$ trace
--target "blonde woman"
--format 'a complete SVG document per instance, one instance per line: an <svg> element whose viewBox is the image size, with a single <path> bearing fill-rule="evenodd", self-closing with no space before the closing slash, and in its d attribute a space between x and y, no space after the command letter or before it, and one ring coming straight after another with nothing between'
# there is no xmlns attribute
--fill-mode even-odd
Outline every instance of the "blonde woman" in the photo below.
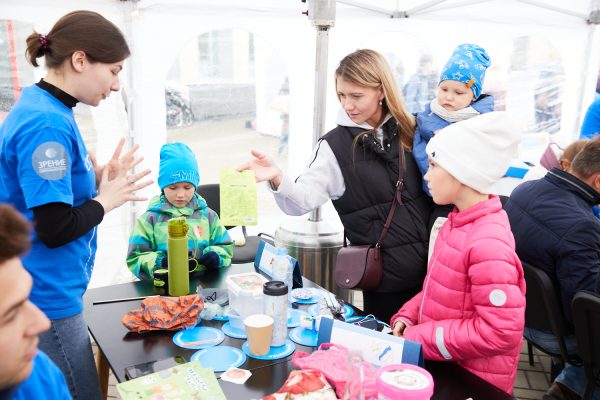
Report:
<svg viewBox="0 0 600 400"><path fill-rule="evenodd" d="M364 48L348 55L342 59L335 73L336 90L340 105L335 128L323 136L317 144L311 161L302 174L295 179L287 175L263 153L253 150L253 158L239 168L254 170L257 181L269 181L279 207L289 215L303 215L331 199L340 217L349 241L354 245L375 244L381 233L394 196L398 179L400 151L404 152L404 188L402 192L402 204L396 208L391 225L382 245L383 263L383 280L376 290L363 293L365 312L388 322L396 309L420 290L426 270L427 246L427 224L431 203L422 190L422 178L411 152L415 125L414 117L408 112L398 91L389 66L381 54Z"/></svg>

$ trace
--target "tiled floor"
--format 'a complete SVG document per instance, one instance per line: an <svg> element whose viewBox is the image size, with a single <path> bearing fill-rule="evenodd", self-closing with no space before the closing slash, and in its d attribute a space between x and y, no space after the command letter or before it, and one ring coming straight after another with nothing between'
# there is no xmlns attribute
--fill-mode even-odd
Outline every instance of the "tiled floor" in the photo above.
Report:
<svg viewBox="0 0 600 400"><path fill-rule="evenodd" d="M547 355L535 349L534 350L534 366L530 366L528 361L526 341L523 342L519 365L513 393L516 398L521 399L541 399L544 393L548 388L550 384L550 357Z"/></svg>

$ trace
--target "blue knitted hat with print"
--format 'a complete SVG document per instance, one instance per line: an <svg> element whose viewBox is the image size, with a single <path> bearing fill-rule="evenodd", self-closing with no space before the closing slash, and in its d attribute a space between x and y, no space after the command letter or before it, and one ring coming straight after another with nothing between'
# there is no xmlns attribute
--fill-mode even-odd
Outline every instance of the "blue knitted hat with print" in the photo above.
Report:
<svg viewBox="0 0 600 400"><path fill-rule="evenodd" d="M188 182L196 186L198 185L200 180L197 161L195 156L191 149L183 143L177 142L163 145L160 152L160 161L158 183L161 190L165 187L169 185L181 182Z"/></svg>
<svg viewBox="0 0 600 400"><path fill-rule="evenodd" d="M456 47L452 55L444 67L440 77L440 83L445 80L451 80L465 83L468 87L472 89L474 95L474 99L477 100L481 94L483 84L486 71L490 64L490 59L486 51L480 46L473 44L465 43Z"/></svg>

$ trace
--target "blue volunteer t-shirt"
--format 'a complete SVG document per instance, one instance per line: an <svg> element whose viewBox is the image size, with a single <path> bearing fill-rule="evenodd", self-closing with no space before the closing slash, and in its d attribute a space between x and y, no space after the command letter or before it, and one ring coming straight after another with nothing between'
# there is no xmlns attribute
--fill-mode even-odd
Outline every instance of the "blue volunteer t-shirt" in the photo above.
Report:
<svg viewBox="0 0 600 400"><path fill-rule="evenodd" d="M65 400L72 399L70 394L63 374L55 364L49 359L47 355L39 350L33 362L34 366L31 375L17 388L11 400L29 400L33 399L40 400L46 399L53 400Z"/></svg>
<svg viewBox="0 0 600 400"><path fill-rule="evenodd" d="M0 201L12 204L31 221L34 217L31 208L53 202L60 202L75 206L79 206L96 196L96 186L94 169L73 115L73 111L48 92L34 85L23 90L21 97L0 127ZM30 298L51 320L70 317L83 311L82 297L86 289L92 273L96 249L96 227L79 238L57 248L51 249L41 242L34 230L32 238L32 248L23 259L23 264L32 276L34 283Z"/></svg>

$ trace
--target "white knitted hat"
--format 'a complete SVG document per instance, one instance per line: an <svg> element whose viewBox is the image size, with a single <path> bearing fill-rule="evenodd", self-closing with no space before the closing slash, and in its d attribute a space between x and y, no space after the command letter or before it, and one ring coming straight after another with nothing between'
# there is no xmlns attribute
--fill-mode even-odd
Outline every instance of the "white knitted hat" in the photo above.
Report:
<svg viewBox="0 0 600 400"><path fill-rule="evenodd" d="M517 156L518 144L521 140L522 132L519 126L510 118L506 112L490 112L466 120L451 124L438 132L429 142L426 148L428 156L460 182L484 194L489 194L494 184L505 175L511 160Z"/></svg>

